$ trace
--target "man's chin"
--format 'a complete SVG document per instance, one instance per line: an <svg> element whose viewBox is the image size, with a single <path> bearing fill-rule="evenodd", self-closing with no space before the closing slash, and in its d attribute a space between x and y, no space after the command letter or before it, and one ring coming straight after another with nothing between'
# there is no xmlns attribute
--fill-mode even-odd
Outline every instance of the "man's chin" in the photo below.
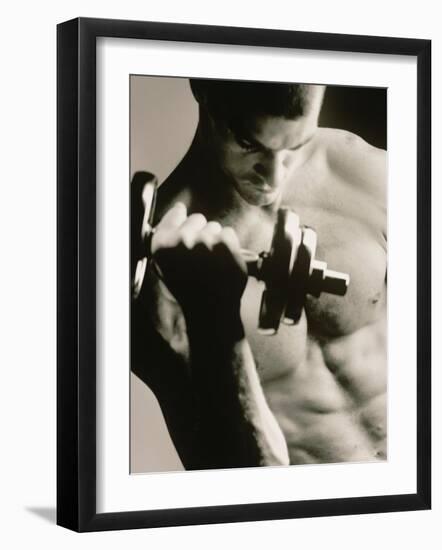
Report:
<svg viewBox="0 0 442 550"><path fill-rule="evenodd" d="M240 194L245 201L250 204L256 206L269 206L276 202L280 194L276 190L270 191L248 191L246 192L240 192Z"/></svg>
<svg viewBox="0 0 442 550"><path fill-rule="evenodd" d="M270 206L276 201L277 201L280 195L280 189L273 189L268 186L263 187L257 184L255 186L252 182L248 181L234 181L233 183L236 190L243 200L249 204L255 206Z"/></svg>

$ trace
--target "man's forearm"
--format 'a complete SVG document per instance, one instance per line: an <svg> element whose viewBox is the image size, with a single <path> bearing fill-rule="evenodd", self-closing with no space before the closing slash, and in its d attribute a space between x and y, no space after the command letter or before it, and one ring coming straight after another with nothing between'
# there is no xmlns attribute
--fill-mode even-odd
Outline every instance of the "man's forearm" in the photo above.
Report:
<svg viewBox="0 0 442 550"><path fill-rule="evenodd" d="M214 311L212 316L199 314L186 319L192 369L192 381L196 404L198 422L195 435L198 441L197 447L200 455L195 457L195 464L186 465L189 469L204 468L248 467L266 465L285 465L289 463L288 453L285 439L275 418L269 408L262 390L252 354L244 333L243 326L239 315L226 315Z"/></svg>

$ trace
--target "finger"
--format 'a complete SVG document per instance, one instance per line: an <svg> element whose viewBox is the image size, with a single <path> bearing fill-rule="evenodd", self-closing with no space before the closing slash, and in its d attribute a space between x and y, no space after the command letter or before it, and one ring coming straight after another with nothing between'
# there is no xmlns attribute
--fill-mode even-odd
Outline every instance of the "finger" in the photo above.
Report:
<svg viewBox="0 0 442 550"><path fill-rule="evenodd" d="M241 247L239 241L237 234L232 227L226 226L222 230L219 236L220 240L233 252L239 252Z"/></svg>
<svg viewBox="0 0 442 550"><path fill-rule="evenodd" d="M236 262L240 265L245 273L247 273L247 267L244 259L241 252L241 248L240 244L239 239L236 232L233 228L229 227L224 227L218 237L220 246L215 245L218 249L222 256L228 251L229 255L233 258L235 258Z"/></svg>
<svg viewBox="0 0 442 550"><path fill-rule="evenodd" d="M189 248L192 248L199 232L207 225L207 221L204 215L199 213L195 213L188 217L181 226L179 232L182 241L185 246Z"/></svg>
<svg viewBox="0 0 442 550"><path fill-rule="evenodd" d="M217 237L222 231L222 227L220 223L215 221L211 221L206 224L206 226L201 229L197 236L197 241L202 243L209 248L211 248Z"/></svg>
<svg viewBox="0 0 442 550"><path fill-rule="evenodd" d="M209 221L203 229L202 232L206 232L212 234L218 234L222 231L222 227L220 223L216 221Z"/></svg>
<svg viewBox="0 0 442 550"><path fill-rule="evenodd" d="M172 208L168 210L154 230L154 233L151 244L151 250L154 254L158 249L171 247L176 245L179 239L179 233L178 231L180 227L185 221L187 217L187 208L183 203L177 202Z"/></svg>
<svg viewBox="0 0 442 550"><path fill-rule="evenodd" d="M159 223L156 228L156 231L163 230L171 230L178 229L185 221L187 217L187 209L184 203L178 201L172 208L168 210Z"/></svg>

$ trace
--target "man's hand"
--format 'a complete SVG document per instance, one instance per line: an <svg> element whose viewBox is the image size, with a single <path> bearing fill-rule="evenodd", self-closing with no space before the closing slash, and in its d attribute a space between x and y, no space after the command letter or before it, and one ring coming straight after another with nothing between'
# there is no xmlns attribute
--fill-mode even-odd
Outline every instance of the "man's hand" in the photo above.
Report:
<svg viewBox="0 0 442 550"><path fill-rule="evenodd" d="M224 316L228 319L239 315L241 297L247 282L247 268L240 252L240 245L235 231L229 227L222 227L218 222L209 221L201 214L187 215L186 207L182 203L178 203L166 213L158 225L152 241L152 254L166 284L180 305L186 318L191 318L196 315Z"/></svg>

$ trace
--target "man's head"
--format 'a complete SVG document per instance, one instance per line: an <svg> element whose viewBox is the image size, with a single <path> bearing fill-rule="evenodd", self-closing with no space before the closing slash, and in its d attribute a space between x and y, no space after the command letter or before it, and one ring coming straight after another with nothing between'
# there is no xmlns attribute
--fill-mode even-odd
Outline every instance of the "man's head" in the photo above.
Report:
<svg viewBox="0 0 442 550"><path fill-rule="evenodd" d="M296 84L264 83L233 81L191 80L191 87L194 95L200 106L200 124L204 131L205 143L215 154L220 167L242 197L249 203L261 206L273 203L282 192L292 171L303 156L304 147L314 136L324 93L324 86Z"/></svg>

